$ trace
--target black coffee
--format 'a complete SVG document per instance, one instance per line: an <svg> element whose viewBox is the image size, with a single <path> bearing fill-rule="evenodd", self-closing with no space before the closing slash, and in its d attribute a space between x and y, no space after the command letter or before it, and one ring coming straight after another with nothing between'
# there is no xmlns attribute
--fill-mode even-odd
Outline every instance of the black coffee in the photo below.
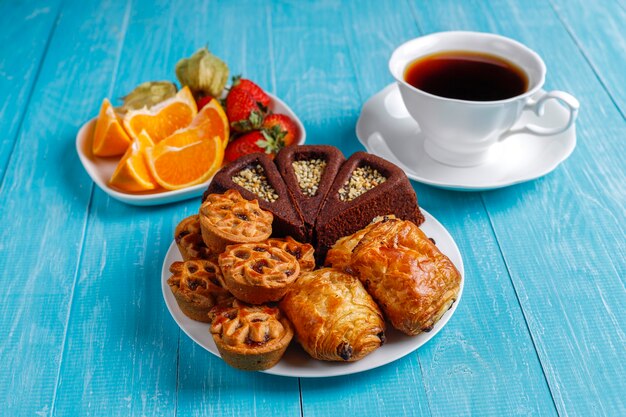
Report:
<svg viewBox="0 0 626 417"><path fill-rule="evenodd" d="M421 90L441 97L474 101L493 101L511 98L526 92L528 87L528 78L525 72L518 66L500 57L490 54L467 51L446 51L419 58L408 65L404 74L405 80L413 86Z"/></svg>

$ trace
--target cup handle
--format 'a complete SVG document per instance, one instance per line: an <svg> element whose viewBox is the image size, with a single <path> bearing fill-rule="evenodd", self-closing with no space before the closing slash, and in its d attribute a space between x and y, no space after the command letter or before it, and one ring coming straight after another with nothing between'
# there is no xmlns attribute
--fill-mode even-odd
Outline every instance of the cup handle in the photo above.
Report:
<svg viewBox="0 0 626 417"><path fill-rule="evenodd" d="M503 133L499 139L500 141L516 134L524 133L528 133L540 136L551 136L562 132L568 129L573 125L578 114L580 105L578 100L573 96L566 92L554 90L546 93L537 99L530 98L524 107L524 110L531 110L540 117L544 115L545 109L545 104L548 100L553 99L557 100L568 108L569 112L569 118L566 124L562 127L548 128L533 124L529 124L519 128L509 130Z"/></svg>

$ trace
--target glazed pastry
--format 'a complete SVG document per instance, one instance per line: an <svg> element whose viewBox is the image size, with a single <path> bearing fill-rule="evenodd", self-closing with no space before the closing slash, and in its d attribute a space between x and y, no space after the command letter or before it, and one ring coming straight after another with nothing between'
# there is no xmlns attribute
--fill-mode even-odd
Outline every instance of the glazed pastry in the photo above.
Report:
<svg viewBox="0 0 626 417"><path fill-rule="evenodd" d="M254 306L246 304L238 300L234 299L214 307L210 312L211 324L210 331L222 358L230 365L236 368L246 370L265 370L275 365L283 355L293 336L293 329L291 323L283 316L278 308L265 305Z"/></svg>
<svg viewBox="0 0 626 417"><path fill-rule="evenodd" d="M285 238L271 238L266 241L271 246L280 248L295 257L299 264L301 273L313 270L315 267L314 251L313 246L307 243L302 243L298 242L289 236Z"/></svg>
<svg viewBox="0 0 626 417"><path fill-rule="evenodd" d="M179 306L185 315L195 320L203 322L209 322L209 318L208 314L212 307L219 302L233 297L228 290L225 289L221 272L219 267L214 261L197 259L183 262L174 262L170 267L170 271L173 275L168 280L168 284Z"/></svg>
<svg viewBox="0 0 626 417"><path fill-rule="evenodd" d="M202 238L199 219L197 214L183 219L177 226L175 230L175 241L182 256L183 260L200 259L210 259L217 256L213 252L208 249Z"/></svg>
<svg viewBox="0 0 626 417"><path fill-rule="evenodd" d="M394 215L378 216L367 226L351 235L339 239L332 248L328 251L325 262L325 266L330 266L336 269L352 274L355 272L350 269L350 264L353 250L361 240L374 226L378 222L396 218Z"/></svg>
<svg viewBox="0 0 626 417"><path fill-rule="evenodd" d="M354 361L359 360L379 347L384 343L385 324L380 310L358 279L348 274L329 268L325 268L310 272L306 272L293 284L279 305L294 326L298 341L313 358L330 361Z"/></svg>
<svg viewBox="0 0 626 417"><path fill-rule="evenodd" d="M251 243L227 246L226 251L219 255L219 264L224 276L224 283L234 296L243 301L253 304L261 304L280 300L284 295L289 285L298 278L300 271L299 264L295 257L278 247L274 247L267 243Z"/></svg>
<svg viewBox="0 0 626 417"><path fill-rule="evenodd" d="M259 207L257 200L247 201L235 190L228 190L223 194L210 194L201 206L199 215L202 237L207 247L214 253L222 253L227 245L239 243L258 242L265 240L272 234L271 228L273 217L271 213L263 210Z"/></svg>
<svg viewBox="0 0 626 417"><path fill-rule="evenodd" d="M395 328L409 335L415 335L424 331L430 331L443 314L449 309L457 298L460 289L461 275L452 263L414 223L397 219L392 219L374 224L352 251L350 267L356 274Z"/></svg>

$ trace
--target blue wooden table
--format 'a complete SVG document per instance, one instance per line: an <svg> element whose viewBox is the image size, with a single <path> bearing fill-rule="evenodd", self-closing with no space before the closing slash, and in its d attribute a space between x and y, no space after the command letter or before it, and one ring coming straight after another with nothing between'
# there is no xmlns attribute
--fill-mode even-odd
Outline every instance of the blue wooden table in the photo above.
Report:
<svg viewBox="0 0 626 417"><path fill-rule="evenodd" d="M70 0L27 1L0 0L0 339L0 415L158 415L423 416L498 415L625 416L626 408L626 1L547 0L310 2L251 2L166 0L100 1ZM458 244L465 260L466 280L464 295L454 317L438 335L421 349L389 365L356 375L326 379L287 378L234 370L190 340L177 326L165 307L160 288L161 264L178 221L198 209L199 200L146 208L123 205L96 188L83 170L74 150L75 133L84 121L96 115L103 97L120 97L142 81L173 78L174 63L206 44L229 64L233 73L242 73L285 100L305 122L309 143L331 143L349 154L360 149L353 130L362 104L392 80L386 63L393 48L409 38L441 30L484 30L513 37L541 53L548 67L547 87L570 91L583 104L577 124L578 145L571 157L552 173L535 181L490 192L470 193L446 191L414 183L421 205L444 224Z"/></svg>

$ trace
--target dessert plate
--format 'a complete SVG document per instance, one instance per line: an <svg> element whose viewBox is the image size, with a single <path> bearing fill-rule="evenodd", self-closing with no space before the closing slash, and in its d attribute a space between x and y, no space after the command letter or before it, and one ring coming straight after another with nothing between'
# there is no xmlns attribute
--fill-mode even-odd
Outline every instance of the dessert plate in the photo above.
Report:
<svg viewBox="0 0 626 417"><path fill-rule="evenodd" d="M165 204L179 201L200 196L210 183L211 178L200 184L182 189L169 191L162 189L140 193L128 193L111 188L108 183L121 157L102 158L93 155L91 149L92 134L95 127L96 117L83 124L76 137L76 149L82 165L95 184L111 197L128 204L143 206ZM306 139L306 132L302 123L295 113L281 100L275 96L268 93L271 98L270 108L273 112L287 114L296 124L301 134L298 144L304 144Z"/></svg>
<svg viewBox="0 0 626 417"><path fill-rule="evenodd" d="M414 336L409 336L402 334L389 326L386 332L387 340L383 346L359 361L342 363L321 361L311 358L294 340L279 363L275 366L263 372L275 375L295 377L327 377L351 374L373 369L390 363L411 353L434 337L445 325L453 315L460 301L464 284L464 268L461 255L455 242L446 229L432 216L422 209L426 220L420 227L426 235L434 239L441 252L448 256L460 272L462 278L458 299L434 327L432 331ZM209 324L195 321L185 316L180 309L167 283L170 276L169 267L173 262L183 260L176 245L173 241L163 261L161 283L163 295L167 306L172 316L181 329L193 340L201 346L216 356L220 356L209 330Z"/></svg>
<svg viewBox="0 0 626 417"><path fill-rule="evenodd" d="M494 145L487 162L474 167L454 167L435 161L424 152L423 146L424 140L417 122L411 118L403 103L397 84L393 83L370 98L363 106L356 128L357 137L369 153L385 158L403 169L408 177L416 181L442 188L464 191L475 191L495 189L538 178L552 171L571 154L576 145L575 125L560 134L546 137L541 137L530 134L518 134ZM569 113L565 108L552 100L546 103L544 116L539 117L530 112L524 112L515 127L532 122L547 127L563 126L568 121Z"/></svg>

